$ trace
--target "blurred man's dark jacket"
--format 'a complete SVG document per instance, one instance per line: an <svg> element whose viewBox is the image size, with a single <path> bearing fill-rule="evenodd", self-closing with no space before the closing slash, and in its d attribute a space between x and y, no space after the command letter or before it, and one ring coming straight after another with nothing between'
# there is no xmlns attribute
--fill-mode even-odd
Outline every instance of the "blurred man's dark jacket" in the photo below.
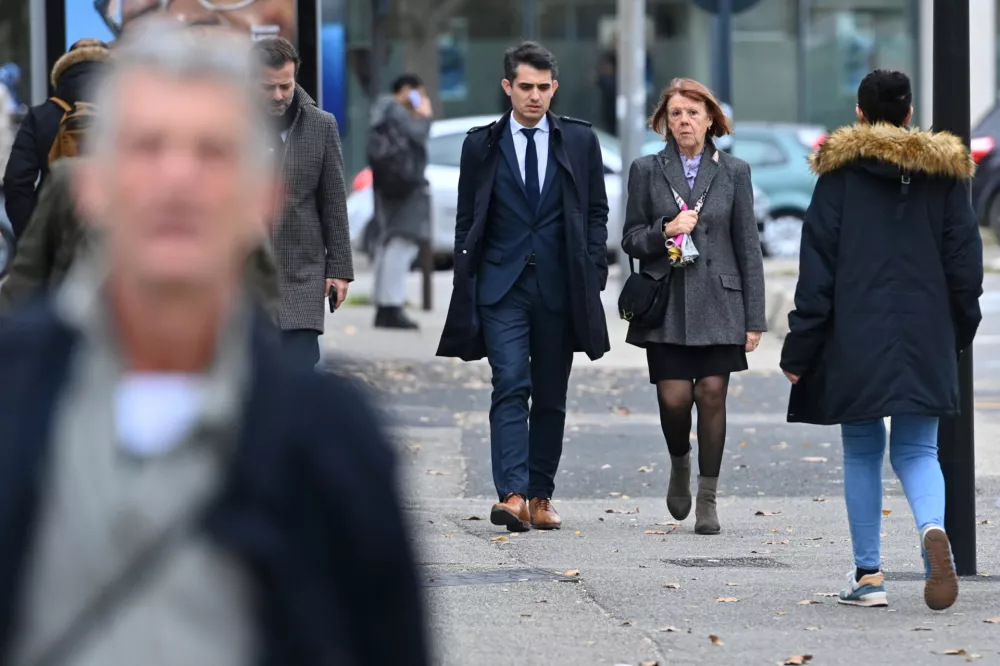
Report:
<svg viewBox="0 0 1000 666"><path fill-rule="evenodd" d="M74 260L90 239L77 214L71 190L71 170L76 158L64 158L53 163L49 176L40 191L38 202L27 228L19 239L16 253L7 277L0 290L0 315L8 314L40 293L54 288L62 282ZM247 285L275 323L280 303L277 270L269 240L262 236L262 242L249 257L246 272Z"/></svg>
<svg viewBox="0 0 1000 666"><path fill-rule="evenodd" d="M246 564L257 591L256 618L264 665L427 665L423 610L411 549L396 490L393 452L368 400L350 381L329 374L297 370L287 362L264 315L257 313L252 334L249 397L243 409L238 446L227 462L223 488L201 524L207 535ZM80 334L61 319L51 304L31 306L0 323L0 586L0 662L4 663L13 643L32 542L40 526L41 503L47 493L47 471L54 463L53 427L61 394L69 383L71 363L82 344Z"/></svg>

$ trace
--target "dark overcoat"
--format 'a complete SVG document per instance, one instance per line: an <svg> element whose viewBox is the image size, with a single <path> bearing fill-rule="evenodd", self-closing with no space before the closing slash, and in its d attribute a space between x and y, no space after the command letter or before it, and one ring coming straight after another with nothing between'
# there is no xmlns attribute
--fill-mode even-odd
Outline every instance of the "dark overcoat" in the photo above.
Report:
<svg viewBox="0 0 1000 666"><path fill-rule="evenodd" d="M812 168L820 176L804 223L800 260L800 273L781 360L782 369L802 378L791 390L788 421L832 425L900 415L945 416L959 413L958 352L971 344L981 319L979 300L983 281L982 243L968 188L975 166L960 139L949 134L914 131L887 125L861 125L837 130L812 157Z"/></svg>
<svg viewBox="0 0 1000 666"><path fill-rule="evenodd" d="M551 138L549 164L557 166L562 188L570 307L576 351L583 351L594 361L610 349L605 313L600 296L607 283L607 228L608 206L601 146L589 122L563 116L550 115ZM437 355L470 361L485 358L486 350L477 310L477 282L485 233L490 220L489 211L500 154L499 140L502 132L510 130L510 112L495 122L469 131L462 148L457 211L453 292Z"/></svg>

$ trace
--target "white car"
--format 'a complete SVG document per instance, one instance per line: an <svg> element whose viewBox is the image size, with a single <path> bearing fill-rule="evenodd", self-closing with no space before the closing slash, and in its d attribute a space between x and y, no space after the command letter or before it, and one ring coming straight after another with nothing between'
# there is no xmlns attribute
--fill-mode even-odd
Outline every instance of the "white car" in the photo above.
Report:
<svg viewBox="0 0 1000 666"><path fill-rule="evenodd" d="M432 123L428 148L429 163L425 175L430 184L433 250L439 260L449 261L453 253L461 150L469 129L497 121L497 116L486 115L439 120ZM370 170L366 168L355 177L352 192L347 201L352 246L372 257L377 231L372 223L374 206ZM608 250L612 258L620 248L622 212L621 189L621 155L618 139L604 132L595 130L601 144L605 169L605 183L610 211L608 222Z"/></svg>

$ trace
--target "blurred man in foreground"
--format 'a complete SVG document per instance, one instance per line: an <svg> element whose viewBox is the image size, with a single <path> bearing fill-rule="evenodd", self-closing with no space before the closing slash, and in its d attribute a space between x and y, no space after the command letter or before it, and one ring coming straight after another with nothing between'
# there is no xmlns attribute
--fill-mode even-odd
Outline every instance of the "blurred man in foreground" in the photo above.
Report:
<svg viewBox="0 0 1000 666"><path fill-rule="evenodd" d="M0 323L0 637L0 662L13 666L44 664L159 665L342 664L426 664L423 613L405 527L398 506L392 454L368 402L346 381L289 363L264 315L252 308L242 283L244 264L280 196L262 118L255 116L247 44L217 34L208 39L156 21L128 36L98 98L103 112L93 130L93 153L77 173L81 209L101 227L104 242L76 260L52 303Z"/></svg>

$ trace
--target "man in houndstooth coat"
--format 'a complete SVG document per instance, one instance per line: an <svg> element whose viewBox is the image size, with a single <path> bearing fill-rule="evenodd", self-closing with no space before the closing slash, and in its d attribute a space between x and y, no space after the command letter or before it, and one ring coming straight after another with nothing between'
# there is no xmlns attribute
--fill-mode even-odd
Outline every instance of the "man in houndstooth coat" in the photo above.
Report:
<svg viewBox="0 0 1000 666"><path fill-rule="evenodd" d="M338 126L334 116L319 109L314 101L295 81L300 60L294 46L283 38L266 38L254 44L262 92L275 123L275 149L280 151L280 163L285 187L284 206L274 227L273 245L278 272L281 302L277 318L284 343L293 354L311 367L320 359L318 339L324 328L324 297L334 293L338 308L346 297L349 284L354 277L346 203L347 196Z"/></svg>

